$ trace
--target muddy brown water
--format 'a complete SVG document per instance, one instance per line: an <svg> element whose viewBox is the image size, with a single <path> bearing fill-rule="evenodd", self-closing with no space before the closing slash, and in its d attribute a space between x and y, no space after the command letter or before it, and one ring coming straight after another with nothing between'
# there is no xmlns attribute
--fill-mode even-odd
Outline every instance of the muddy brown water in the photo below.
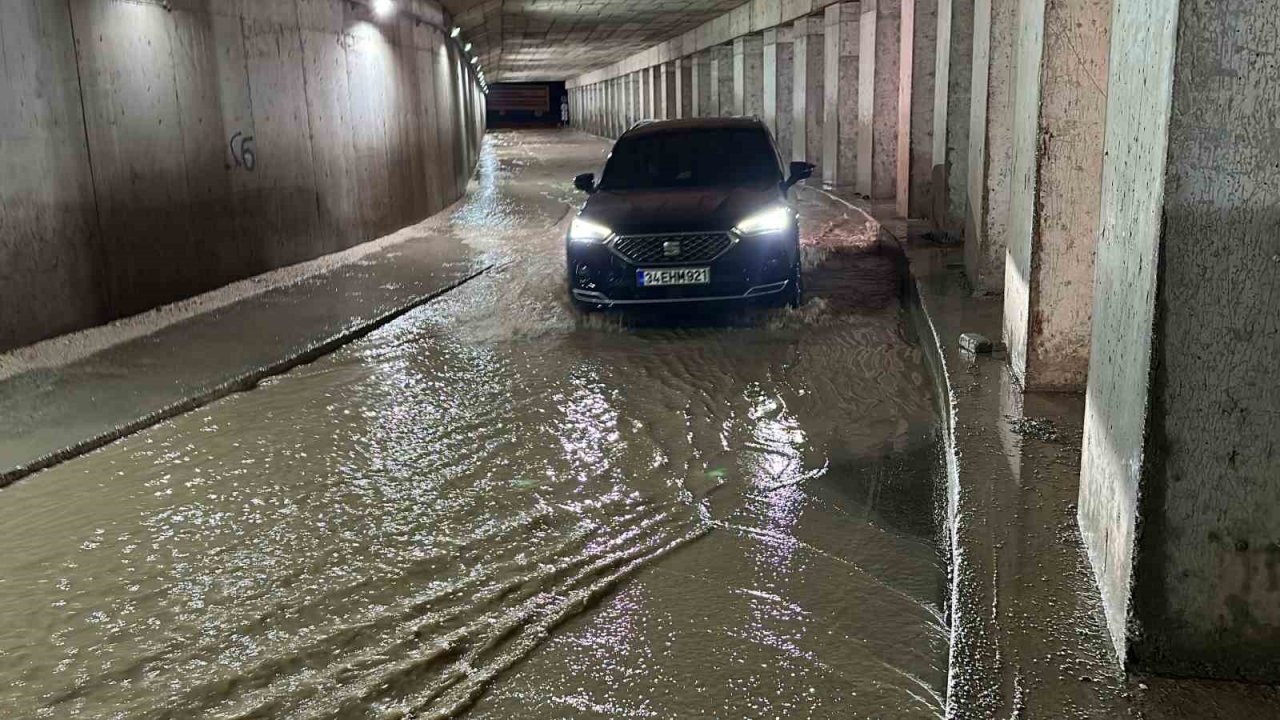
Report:
<svg viewBox="0 0 1280 720"><path fill-rule="evenodd" d="M854 216L812 192L802 195L811 300L800 310L577 315L564 301L561 238L572 175L597 168L608 145L572 132L491 134L475 187L455 214L450 233L502 267L317 362L0 491L0 714L16 718L391 718L398 717L591 718L940 717L946 666L942 566L936 547L937 420L919 348L906 330L897 301L895 263Z"/></svg>

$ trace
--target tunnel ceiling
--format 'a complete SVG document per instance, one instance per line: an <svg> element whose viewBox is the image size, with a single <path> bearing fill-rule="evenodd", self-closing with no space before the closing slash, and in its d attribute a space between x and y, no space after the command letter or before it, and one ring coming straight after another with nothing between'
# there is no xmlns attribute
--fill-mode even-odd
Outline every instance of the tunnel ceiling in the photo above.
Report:
<svg viewBox="0 0 1280 720"><path fill-rule="evenodd" d="M743 4L746 0L442 0L463 30L464 40L472 43L490 82L564 80L611 63L687 31Z"/></svg>

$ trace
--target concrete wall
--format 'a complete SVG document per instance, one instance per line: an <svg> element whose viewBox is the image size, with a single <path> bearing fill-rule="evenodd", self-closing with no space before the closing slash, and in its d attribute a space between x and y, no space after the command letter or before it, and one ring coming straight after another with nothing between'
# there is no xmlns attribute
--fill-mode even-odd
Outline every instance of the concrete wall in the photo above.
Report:
<svg viewBox="0 0 1280 720"><path fill-rule="evenodd" d="M1275 358L1280 356L1280 236L1275 231L1280 192L1273 118L1280 109L1280 85L1268 58L1280 50L1280 12L1273 4L1239 0L1117 0L1113 16L1109 102L1079 518L1118 652L1139 670L1277 681L1280 677L1280 545L1280 452L1280 386L1275 379Z"/></svg>
<svg viewBox="0 0 1280 720"><path fill-rule="evenodd" d="M962 237L967 203L967 194L970 106L970 89L972 78L974 3L970 0L940 0L938 4L936 62L935 68L932 188L932 207L931 218L936 228L957 238Z"/></svg>
<svg viewBox="0 0 1280 720"><path fill-rule="evenodd" d="M0 351L126 316L252 275L371 240L436 212L460 195L478 152L484 96L472 91L469 70L441 31L400 16L379 25L341 0L173 0L169 6L108 0L14 0L0 6L0 34L5 48L0 114L0 307L23 309L0 313ZM448 22L434 5L400 3L443 28Z"/></svg>

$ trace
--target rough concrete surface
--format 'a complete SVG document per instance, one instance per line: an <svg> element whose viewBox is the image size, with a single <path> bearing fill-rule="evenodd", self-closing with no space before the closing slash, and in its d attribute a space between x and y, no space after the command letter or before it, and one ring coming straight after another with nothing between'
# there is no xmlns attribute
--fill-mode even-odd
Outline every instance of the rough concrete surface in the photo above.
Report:
<svg viewBox="0 0 1280 720"><path fill-rule="evenodd" d="M1146 442L1139 495L1140 528L1129 618L1130 656L1137 669L1280 682L1280 436L1280 388L1273 363L1280 354L1280 237L1275 228L1280 197L1279 146L1273 134L1280 96L1275 57L1280 50L1280 15L1271 4L1184 0L1178 15L1162 211L1164 222L1157 235L1153 336Z"/></svg>
<svg viewBox="0 0 1280 720"><path fill-rule="evenodd" d="M1156 251L1161 225L1176 22L1175 8L1127 0L1116 3L1111 37L1117 52L1111 57L1110 91L1115 100L1107 106L1107 160L1104 164L1092 328L1088 396L1086 408L1079 509L1079 522L1101 592L1110 632L1120 658L1128 657L1132 564L1136 551L1137 517L1149 401L1156 272Z"/></svg>
<svg viewBox="0 0 1280 720"><path fill-rule="evenodd" d="M874 7L876 17L874 25L874 48L875 56L872 137L871 182L870 195L874 200L896 198L897 186L898 120L901 49L901 0L864 0L864 10L869 5Z"/></svg>
<svg viewBox="0 0 1280 720"><path fill-rule="evenodd" d="M830 5L826 9L824 19L824 73L823 182L827 187L852 186L856 183L858 140L857 111L860 31L859 26L860 6L855 1Z"/></svg>
<svg viewBox="0 0 1280 720"><path fill-rule="evenodd" d="M970 90L972 78L974 4L966 0L939 0L938 9L934 110L932 189L934 209L931 218L936 228L955 238L962 238L968 197L967 193L970 108Z"/></svg>
<svg viewBox="0 0 1280 720"><path fill-rule="evenodd" d="M1075 519L1081 447L1083 396L1057 393L1023 393L1008 371L1005 355L975 356L961 351L957 340L963 332L997 333L1001 325L1001 299L971 296L964 278L962 249L934 245L922 238L927 225L892 222L892 204L866 205L849 198L879 219L886 243L904 236L916 290L915 317L940 392L948 468L947 511L951 556L950 623L952 638L946 717L1063 720L1142 718L1149 720L1226 720L1280 716L1280 687L1240 683L1127 675L1112 652L1103 605Z"/></svg>
<svg viewBox="0 0 1280 720"><path fill-rule="evenodd" d="M377 25L340 0L214 4L186 0L160 4L84 0L62 5L24 0L0 7L0 28L7 49L0 138L6 147L0 191L4 216L0 244L0 306L41 306L28 313L7 313L0 327L0 350L122 317L251 275L368 241L423 218L456 198L482 121L470 80L459 56L447 55L454 77L441 88L438 75L423 71L452 44L433 26L417 26L404 17ZM431 99L458 112L465 122L429 124ZM462 162L440 163L440 147L465 148ZM425 3L410 4L427 17L434 11Z"/></svg>
<svg viewBox="0 0 1280 720"><path fill-rule="evenodd" d="M717 101L717 115L728 116L737 114L735 106L734 61L734 51L732 43L713 47L713 64L714 84L717 89L716 95Z"/></svg>
<svg viewBox="0 0 1280 720"><path fill-rule="evenodd" d="M1012 170L1012 105L1014 78L1014 48L1016 44L1018 4L1017 0L976 0L974 7L973 53L969 132L967 198L964 241L967 277L976 293L997 293L1003 290Z"/></svg>
<svg viewBox="0 0 1280 720"><path fill-rule="evenodd" d="M777 127L776 136L783 158L788 160L794 157L794 104L795 100L794 87L795 76L794 65L794 45L790 32L786 30L779 30L780 39L777 46L777 96L778 100L777 111Z"/></svg>
<svg viewBox="0 0 1280 720"><path fill-rule="evenodd" d="M937 0L909 0L903 0L904 16L908 7L913 9L913 39L910 60L912 65L911 108L908 119L907 184L909 201L906 208L899 206L900 214L911 217L931 217L932 211L933 131L934 95L937 43Z"/></svg>
<svg viewBox="0 0 1280 720"><path fill-rule="evenodd" d="M1014 374L1027 389L1082 391L1087 379L1095 245L1097 232L1105 129L1107 70L1111 5L1109 0L1072 1L1036 0L1020 6L1017 84L1014 97L1013 175L1006 270L1004 336Z"/></svg>
<svg viewBox="0 0 1280 720"><path fill-rule="evenodd" d="M807 18L793 25L793 160L815 164L815 177L822 177L822 163L824 104L823 83L824 61L823 23L820 18Z"/></svg>

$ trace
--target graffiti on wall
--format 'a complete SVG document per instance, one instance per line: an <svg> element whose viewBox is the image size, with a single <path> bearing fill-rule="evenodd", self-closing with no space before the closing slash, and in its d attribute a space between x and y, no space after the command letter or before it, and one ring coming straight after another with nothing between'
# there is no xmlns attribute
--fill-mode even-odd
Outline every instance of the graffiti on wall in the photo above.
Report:
<svg viewBox="0 0 1280 720"><path fill-rule="evenodd" d="M230 143L231 154L237 168L242 168L250 172L254 171L256 167L256 152L253 136L247 136L238 131L231 138Z"/></svg>

